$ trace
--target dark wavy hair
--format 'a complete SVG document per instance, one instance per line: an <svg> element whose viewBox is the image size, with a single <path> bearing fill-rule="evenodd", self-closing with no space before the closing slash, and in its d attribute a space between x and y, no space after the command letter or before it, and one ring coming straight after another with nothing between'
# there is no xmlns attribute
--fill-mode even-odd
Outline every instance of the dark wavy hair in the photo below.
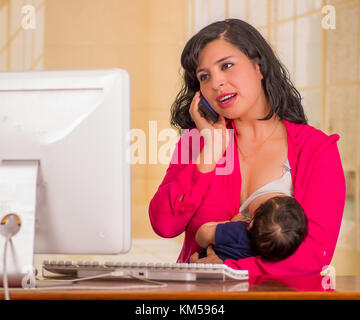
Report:
<svg viewBox="0 0 360 320"><path fill-rule="evenodd" d="M252 227L248 230L248 234L251 246L254 251L261 256L262 259L270 261L279 261L287 258L294 253L305 238L307 234L307 219L302 207L295 198L287 196L277 196L269 199L259 206L254 213L253 223Z"/></svg>
<svg viewBox="0 0 360 320"><path fill-rule="evenodd" d="M181 65L183 69L183 85L171 107L171 125L176 128L181 129L187 129L196 127L189 114L189 107L196 92L200 90L200 85L196 75L196 71L198 64L198 56L201 50L209 43L220 38L224 39L235 46L252 61L260 64L260 70L263 76L262 85L267 99L270 105L270 112L263 118L258 120L269 120L275 113L282 119L296 123L307 124L307 120L301 102L301 95L293 85L286 67L282 64L276 56L268 43L256 29L244 21L236 19L228 19L226 20L212 23L201 30L189 40L185 46L181 56Z"/></svg>

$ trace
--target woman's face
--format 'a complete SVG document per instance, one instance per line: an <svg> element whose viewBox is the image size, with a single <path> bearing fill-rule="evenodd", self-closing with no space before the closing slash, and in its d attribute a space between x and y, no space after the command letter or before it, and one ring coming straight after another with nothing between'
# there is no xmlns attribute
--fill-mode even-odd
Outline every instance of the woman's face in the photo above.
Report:
<svg viewBox="0 0 360 320"><path fill-rule="evenodd" d="M207 44L200 52L198 58L198 67L196 71L197 80L199 80L201 92L205 98L214 109L228 119L247 118L257 118L265 116L268 111L268 107L263 89L261 83L262 76L259 65L254 63L236 47L232 44L223 39L218 39Z"/></svg>

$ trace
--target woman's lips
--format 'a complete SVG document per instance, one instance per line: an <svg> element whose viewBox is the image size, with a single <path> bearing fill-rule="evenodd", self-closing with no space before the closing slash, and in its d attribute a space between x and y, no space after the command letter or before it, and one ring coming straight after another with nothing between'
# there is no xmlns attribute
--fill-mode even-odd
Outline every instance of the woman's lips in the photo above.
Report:
<svg viewBox="0 0 360 320"><path fill-rule="evenodd" d="M237 96L237 94L235 93L226 93L217 97L216 99L218 103L218 104L221 108L225 108L229 107L234 103Z"/></svg>

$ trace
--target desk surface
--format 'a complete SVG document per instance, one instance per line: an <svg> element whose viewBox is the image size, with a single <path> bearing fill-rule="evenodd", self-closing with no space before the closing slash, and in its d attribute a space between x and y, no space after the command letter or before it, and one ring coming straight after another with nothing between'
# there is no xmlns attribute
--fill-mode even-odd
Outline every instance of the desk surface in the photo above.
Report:
<svg viewBox="0 0 360 320"><path fill-rule="evenodd" d="M360 300L360 276L338 276L333 278L315 275L304 277L284 277L278 278L270 277L252 278L247 281L207 281L185 282L167 282L165 287L158 288L144 287L139 289L139 285L148 286L152 284L136 280L125 280L91 281L81 282L73 285L73 289L67 287L55 289L48 288L28 289L10 289L10 299L44 299L48 300L55 299L59 300L76 299L86 299L155 300L277 300L333 300ZM5 298L2 291L0 297ZM130 288L128 286L138 286Z"/></svg>

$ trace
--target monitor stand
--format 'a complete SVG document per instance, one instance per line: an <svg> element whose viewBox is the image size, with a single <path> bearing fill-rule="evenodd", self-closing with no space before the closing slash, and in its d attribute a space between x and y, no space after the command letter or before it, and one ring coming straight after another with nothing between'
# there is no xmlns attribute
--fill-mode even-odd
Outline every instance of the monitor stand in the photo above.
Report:
<svg viewBox="0 0 360 320"><path fill-rule="evenodd" d="M34 246L35 224L36 198L36 191L39 161L35 160L3 160L0 166L0 267L0 282L4 287L4 265L6 268L7 282L9 287L17 287L21 286L27 288L35 286L34 265ZM6 240L8 235L12 235L9 241ZM4 254L6 241L6 257Z"/></svg>

